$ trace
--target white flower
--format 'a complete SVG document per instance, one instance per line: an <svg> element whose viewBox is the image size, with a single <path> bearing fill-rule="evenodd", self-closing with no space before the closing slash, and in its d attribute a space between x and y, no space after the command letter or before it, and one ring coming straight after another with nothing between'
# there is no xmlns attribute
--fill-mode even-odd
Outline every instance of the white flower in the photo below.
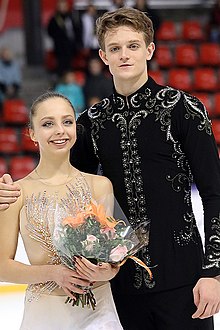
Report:
<svg viewBox="0 0 220 330"><path fill-rule="evenodd" d="M110 261L114 262L118 262L124 259L127 255L128 250L126 246L122 246L120 243L118 246L113 249L112 250L110 254Z"/></svg>
<svg viewBox="0 0 220 330"><path fill-rule="evenodd" d="M87 235L87 236L86 240L82 241L82 244L84 248L88 251L92 251L95 243L97 242L98 244L99 240L96 236L92 235Z"/></svg>

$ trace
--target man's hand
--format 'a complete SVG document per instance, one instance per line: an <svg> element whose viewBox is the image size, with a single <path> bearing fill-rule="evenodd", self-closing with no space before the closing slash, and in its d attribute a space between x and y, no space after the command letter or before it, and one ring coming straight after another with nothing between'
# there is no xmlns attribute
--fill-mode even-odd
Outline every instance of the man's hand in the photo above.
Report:
<svg viewBox="0 0 220 330"><path fill-rule="evenodd" d="M219 312L220 308L220 282L218 278L218 277L214 278L200 278L193 290L194 300L194 302L197 308L196 312L192 315L192 318L198 318L202 319L210 317Z"/></svg>
<svg viewBox="0 0 220 330"><path fill-rule="evenodd" d="M20 195L20 188L18 185L14 184L12 179L10 175L9 174L5 174L1 177L0 178L0 211L2 210L6 210L10 205L10 204L15 202Z"/></svg>

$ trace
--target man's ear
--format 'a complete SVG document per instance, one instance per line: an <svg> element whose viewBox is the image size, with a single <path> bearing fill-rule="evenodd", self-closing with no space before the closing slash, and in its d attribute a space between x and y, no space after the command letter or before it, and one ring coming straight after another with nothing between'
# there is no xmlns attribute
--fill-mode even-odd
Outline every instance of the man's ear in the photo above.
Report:
<svg viewBox="0 0 220 330"><path fill-rule="evenodd" d="M106 52L105 52L101 49L99 49L99 55L101 59L104 63L106 65L108 65L108 61L106 56Z"/></svg>
<svg viewBox="0 0 220 330"><path fill-rule="evenodd" d="M146 59L148 60L152 60L151 59L155 50L155 45L152 41L147 47L147 55Z"/></svg>

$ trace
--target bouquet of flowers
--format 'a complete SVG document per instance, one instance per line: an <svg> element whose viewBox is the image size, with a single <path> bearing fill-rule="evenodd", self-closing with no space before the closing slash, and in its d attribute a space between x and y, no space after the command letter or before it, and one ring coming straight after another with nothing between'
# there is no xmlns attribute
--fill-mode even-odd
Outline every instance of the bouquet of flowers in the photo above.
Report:
<svg viewBox="0 0 220 330"><path fill-rule="evenodd" d="M146 268L152 278L151 271L141 260L132 255L148 244L149 238L149 223L142 223L134 231L121 211L121 218L116 218L106 213L106 209L103 204L98 204L91 200L88 204L84 205L75 215L67 215L59 221L56 221L52 237L54 246L63 264L72 269L75 269L74 260L74 256L82 256L95 263L102 262L107 262L116 265L122 265L129 257L142 266ZM73 306L81 303L83 307L87 305L95 309L96 302L91 287L87 287L87 294L78 294L74 293L76 300L67 297L66 302L70 302Z"/></svg>

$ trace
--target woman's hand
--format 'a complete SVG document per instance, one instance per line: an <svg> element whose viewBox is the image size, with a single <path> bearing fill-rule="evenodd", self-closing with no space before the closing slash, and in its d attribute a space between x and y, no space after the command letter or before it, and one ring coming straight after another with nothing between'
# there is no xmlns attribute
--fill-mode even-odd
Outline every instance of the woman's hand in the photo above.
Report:
<svg viewBox="0 0 220 330"><path fill-rule="evenodd" d="M62 265L55 265L57 266L52 266L54 267L53 274L53 281L57 283L64 291L70 298L75 299L73 292L81 294L85 293L85 291L77 286L89 286L90 282L86 279L81 276L75 271L68 268Z"/></svg>
<svg viewBox="0 0 220 330"><path fill-rule="evenodd" d="M108 263L100 263L96 265L90 262L90 261L83 257L76 257L75 259L75 263L76 271L79 276L88 280L91 282L102 281L107 281L115 277L118 272L120 268L119 266L114 266Z"/></svg>

